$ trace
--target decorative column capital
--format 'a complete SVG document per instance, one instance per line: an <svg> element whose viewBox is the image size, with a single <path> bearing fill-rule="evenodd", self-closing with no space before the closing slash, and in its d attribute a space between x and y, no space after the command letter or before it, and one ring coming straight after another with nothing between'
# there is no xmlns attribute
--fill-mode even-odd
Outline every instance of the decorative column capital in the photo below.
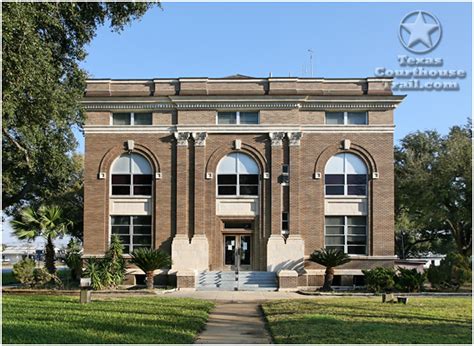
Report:
<svg viewBox="0 0 474 346"><path fill-rule="evenodd" d="M189 132L174 132L174 136L177 141L177 145L180 146L188 146L188 141L190 134Z"/></svg>
<svg viewBox="0 0 474 346"><path fill-rule="evenodd" d="M274 146L282 146L282 142L284 138L285 134L284 132L270 132L269 135L269 137L271 141L271 145Z"/></svg>
<svg viewBox="0 0 474 346"><path fill-rule="evenodd" d="M299 146L300 144L301 138L303 137L303 133L301 132L288 132L287 134L289 141L289 145L292 146Z"/></svg>
<svg viewBox="0 0 474 346"><path fill-rule="evenodd" d="M194 132L193 131L192 136L194 140L195 146L206 146L207 132Z"/></svg>

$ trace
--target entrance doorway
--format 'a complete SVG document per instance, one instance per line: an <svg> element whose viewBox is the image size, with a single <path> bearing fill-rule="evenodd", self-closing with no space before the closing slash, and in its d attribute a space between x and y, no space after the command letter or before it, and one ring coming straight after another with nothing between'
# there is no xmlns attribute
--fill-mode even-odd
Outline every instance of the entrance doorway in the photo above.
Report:
<svg viewBox="0 0 474 346"><path fill-rule="evenodd" d="M239 270L251 270L252 261L251 258L251 235L224 235L224 268L228 270L236 270L239 263Z"/></svg>

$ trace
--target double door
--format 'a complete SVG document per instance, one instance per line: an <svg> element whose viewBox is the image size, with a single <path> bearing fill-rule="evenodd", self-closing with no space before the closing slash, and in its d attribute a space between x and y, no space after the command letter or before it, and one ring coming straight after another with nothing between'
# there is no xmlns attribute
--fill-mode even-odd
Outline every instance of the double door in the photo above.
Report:
<svg viewBox="0 0 474 346"><path fill-rule="evenodd" d="M240 270L251 270L252 263L251 256L251 235L224 235L224 268L228 270L236 270L237 266L238 266Z"/></svg>

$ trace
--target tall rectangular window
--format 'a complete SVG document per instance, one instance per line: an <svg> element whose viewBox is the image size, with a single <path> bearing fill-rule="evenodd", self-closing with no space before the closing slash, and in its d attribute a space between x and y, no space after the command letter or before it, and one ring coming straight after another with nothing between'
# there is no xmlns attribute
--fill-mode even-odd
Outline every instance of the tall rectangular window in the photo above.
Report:
<svg viewBox="0 0 474 346"><path fill-rule="evenodd" d="M259 124L259 112L218 112L217 117L217 124L229 125L230 124L237 124L248 125Z"/></svg>
<svg viewBox="0 0 474 346"><path fill-rule="evenodd" d="M152 218L150 215L138 216L121 216L111 216L111 234L115 234L118 235L124 247L124 253L130 253L139 248L151 248L152 242Z"/></svg>
<svg viewBox="0 0 474 346"><path fill-rule="evenodd" d="M349 254L366 255L367 253L367 227L366 222L367 218L364 216L325 216L325 247L328 249L337 249Z"/></svg>
<svg viewBox="0 0 474 346"><path fill-rule="evenodd" d="M368 125L368 119L367 112L363 112L326 112L325 117L325 123L328 125Z"/></svg>

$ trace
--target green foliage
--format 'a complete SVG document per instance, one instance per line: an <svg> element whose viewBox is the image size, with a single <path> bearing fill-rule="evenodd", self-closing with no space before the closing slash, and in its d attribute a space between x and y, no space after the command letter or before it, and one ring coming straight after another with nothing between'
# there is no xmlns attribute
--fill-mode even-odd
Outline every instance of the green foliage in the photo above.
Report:
<svg viewBox="0 0 474 346"><path fill-rule="evenodd" d="M145 272L146 276L147 289L152 289L154 281L154 270L160 269L171 266L171 260L170 256L166 253L155 249L143 248L139 248L134 250L131 255L132 257L130 262L138 267Z"/></svg>
<svg viewBox="0 0 474 346"><path fill-rule="evenodd" d="M395 286L399 291L408 292L419 292L423 290L423 285L426 280L426 273L420 273L415 269L411 269L399 268L397 269L398 273L395 277Z"/></svg>
<svg viewBox="0 0 474 346"><path fill-rule="evenodd" d="M64 235L72 224L70 220L63 218L61 208L54 205L41 205L37 211L33 208L29 206L21 210L17 216L11 223L14 230L14 234L21 240L33 240L40 236L46 240L45 255L45 266L51 274L54 274L56 270L54 262L55 262L55 257L53 240Z"/></svg>
<svg viewBox="0 0 474 346"><path fill-rule="evenodd" d="M25 259L18 262L13 266L13 274L16 280L25 286L30 287L34 285L34 277L33 272L35 268L35 261L32 259Z"/></svg>
<svg viewBox="0 0 474 346"><path fill-rule="evenodd" d="M395 273L393 269L386 268L379 267L369 270L362 270L365 277L365 282L368 290L375 292L390 292L394 287L395 283L394 276L395 278Z"/></svg>
<svg viewBox="0 0 474 346"><path fill-rule="evenodd" d="M84 276L91 278L91 285L94 290L108 289L115 288L120 285L121 285L124 279L126 271L126 263L123 257L123 247L118 236L114 234L111 238L111 243L104 258L95 258L95 257L87 259Z"/></svg>
<svg viewBox="0 0 474 346"><path fill-rule="evenodd" d="M350 258L347 254L342 251L334 249L322 249L313 252L310 256L310 260L317 263L327 267L333 268L344 264L350 262Z"/></svg>
<svg viewBox="0 0 474 346"><path fill-rule="evenodd" d="M471 344L472 334L472 306L471 297L428 298L424 297L410 297L407 305L401 304L382 304L380 297L339 297L335 299L320 299L274 300L265 302L262 307L268 322L268 328L274 339L275 343L292 344L412 344Z"/></svg>
<svg viewBox="0 0 474 346"><path fill-rule="evenodd" d="M105 257L106 266L105 270L110 274L110 278L108 278L111 286L116 287L122 284L124 280L126 271L126 263L123 257L123 246L118 235L112 235L110 245Z"/></svg>
<svg viewBox="0 0 474 346"><path fill-rule="evenodd" d="M86 47L95 35L97 27L109 22L113 30L119 31L134 20L141 18L154 3L129 2L43 2L39 3L13 2L3 2L2 7L2 79L3 95L2 112L3 182L2 199L4 211L8 214L15 214L15 210L27 205L39 203L60 203L66 209L73 208L75 221L74 236L81 236L80 222L81 205L74 205L73 200L82 199L82 180L73 154L77 146L73 131L82 128L84 118L80 103L84 91L86 72L79 66L86 56Z"/></svg>
<svg viewBox="0 0 474 346"><path fill-rule="evenodd" d="M444 249L450 251L452 241L459 253L466 257L471 256L472 246L472 224L471 220L472 202L472 175L471 146L472 134L470 120L466 126L452 126L448 135L442 136L436 131L417 132L406 136L395 150L397 253L403 258L414 256L427 251L440 252Z"/></svg>
<svg viewBox="0 0 474 346"><path fill-rule="evenodd" d="M16 263L13 267L13 274L16 280L26 287L41 288L50 287L48 288L57 287L61 287L62 283L60 279L54 274L50 274L46 268L35 268L35 261L31 259L26 259Z"/></svg>
<svg viewBox="0 0 474 346"><path fill-rule="evenodd" d="M95 298L91 304L79 304L78 296L34 295L23 295L3 294L2 301L3 318L2 327L2 343L7 344L188 344L193 344L198 333L203 329L214 303L195 299L160 297L154 296L117 298L104 300Z"/></svg>
<svg viewBox="0 0 474 346"><path fill-rule="evenodd" d="M438 267L432 265L427 271L428 280L434 288L450 288L459 289L461 285L471 280L472 274L471 264L470 261L461 255L456 253L449 253L440 263Z"/></svg>
<svg viewBox="0 0 474 346"><path fill-rule="evenodd" d="M73 238L67 243L65 260L66 264L70 269L71 279L75 281L79 281L82 273L82 261L80 252L81 250L81 246L79 241Z"/></svg>

